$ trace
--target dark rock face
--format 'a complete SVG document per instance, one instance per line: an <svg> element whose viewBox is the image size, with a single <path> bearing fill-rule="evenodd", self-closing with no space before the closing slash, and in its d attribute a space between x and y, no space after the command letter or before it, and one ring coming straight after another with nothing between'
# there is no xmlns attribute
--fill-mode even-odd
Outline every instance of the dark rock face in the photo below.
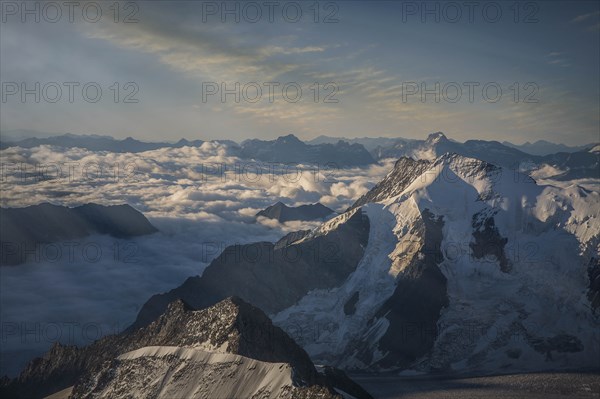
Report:
<svg viewBox="0 0 600 399"><path fill-rule="evenodd" d="M356 398L369 398L370 394L366 391L359 385L349 378L346 373L339 369L333 367L325 366L321 371L334 388L340 389Z"/></svg>
<svg viewBox="0 0 600 399"><path fill-rule="evenodd" d="M512 268L510 262L507 258L504 249L508 239L501 236L495 224L493 216L488 217L484 214L477 214L473 216L472 226L474 227L473 236L475 241L470 243L470 247L476 259L481 259L491 255L495 257L499 262L501 271L508 274Z"/></svg>
<svg viewBox="0 0 600 399"><path fill-rule="evenodd" d="M590 300L592 308L595 313L600 307L600 258L591 258L588 267L588 275L590 283L589 282L588 299Z"/></svg>
<svg viewBox="0 0 600 399"><path fill-rule="evenodd" d="M376 202L399 195L407 187L432 164L428 161L422 160L416 161L410 158L403 157L396 162L393 170L381 181L367 193L357 200L349 209L353 209L372 202Z"/></svg>
<svg viewBox="0 0 600 399"><path fill-rule="evenodd" d="M335 213L333 210L319 203L313 204L303 205L296 207L289 207L281 202L278 202L257 213L256 216L262 216L271 219L275 219L282 223L289 221L302 221L321 220Z"/></svg>
<svg viewBox="0 0 600 399"><path fill-rule="evenodd" d="M423 256L414 258L402 274L398 275L398 281L393 294L378 311L376 317L385 317L389 322L389 327L379 342L379 350L387 355L379 361L378 365L385 368L407 366L430 351L437 337L437 324L442 309L448 305L448 299L446 286L447 282L446 278L439 269L438 264L444 259L441 250L443 219L434 215L426 209L422 213L423 225L412 227L418 230L423 239L423 246L420 252Z"/></svg>
<svg viewBox="0 0 600 399"><path fill-rule="evenodd" d="M75 384L74 397L82 397L77 394L84 392L98 372L102 371L107 362L112 362L119 355L133 350L149 346L168 346L189 347L208 346L222 349L226 352L266 362L287 363L294 367L294 376L308 386L320 385L332 396L331 384L318 373L305 351L301 348L281 329L273 325L268 317L259 309L238 298L228 298L209 308L196 311L182 301L175 301L168 306L164 314L148 326L132 332L105 337L86 347L79 348L68 346L55 345L44 357L33 360L19 377L12 381L3 380L0 392L3 397L39 397L53 393ZM110 375L100 373L107 379Z"/></svg>
<svg viewBox="0 0 600 399"><path fill-rule="evenodd" d="M73 208L54 205L47 203L21 208L0 208L0 217L2 221L0 226L1 238L1 248L0 265L12 265L26 262L26 255L39 245L85 237L91 234L107 234L117 238L126 238L154 233L158 231L142 214L128 205L103 206L92 203Z"/></svg>
<svg viewBox="0 0 600 399"><path fill-rule="evenodd" d="M337 287L355 270L364 253L369 233L369 219L357 210L339 217L348 217L333 230L321 233L301 234L302 239L290 242L289 236L283 239L290 244L262 242L252 244L230 246L206 268L202 276L189 278L179 287L167 293L153 296L143 307L131 328L136 329L148 324L161 314L169 303L176 299L182 299L196 308L205 308L229 296L234 295L254 304L268 313L272 314L291 306L312 289Z"/></svg>
<svg viewBox="0 0 600 399"><path fill-rule="evenodd" d="M272 141L266 141L255 139L246 141L241 144L240 157L247 158L268 162L273 162L289 164L290 163L302 163L317 164L322 166L329 165L333 167L363 166L375 163L375 161L366 149L361 144L350 144L341 140L335 144L328 144L310 145L303 142L292 134L280 137Z"/></svg>
<svg viewBox="0 0 600 399"><path fill-rule="evenodd" d="M505 351L505 352L507 356L508 357L512 359L517 359L521 356L522 352L520 349L517 349L513 348Z"/></svg>
<svg viewBox="0 0 600 399"><path fill-rule="evenodd" d="M530 345L538 352L546 354L546 360L552 360L552 352L581 352L584 348L580 340L574 336L566 334L560 334L555 336L546 338L530 337L529 340Z"/></svg>
<svg viewBox="0 0 600 399"><path fill-rule="evenodd" d="M351 315L355 313L356 311L356 305L359 299L359 292L357 291L350 297L344 305L344 313L347 315Z"/></svg>

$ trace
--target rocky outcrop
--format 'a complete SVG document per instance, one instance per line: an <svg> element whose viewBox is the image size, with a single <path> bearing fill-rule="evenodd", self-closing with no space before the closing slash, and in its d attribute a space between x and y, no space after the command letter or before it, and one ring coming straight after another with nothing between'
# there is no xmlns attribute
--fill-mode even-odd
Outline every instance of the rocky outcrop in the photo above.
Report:
<svg viewBox="0 0 600 399"><path fill-rule="evenodd" d="M353 209L368 203L381 201L399 195L417 178L422 175L425 170L431 166L431 162L424 160L420 160L416 161L410 158L402 157L396 162L392 171L372 189L357 200L349 209Z"/></svg>
<svg viewBox="0 0 600 399"><path fill-rule="evenodd" d="M484 259L490 256L494 257L499 263L502 272L507 273L511 271L511 264L506 255L505 249L508 239L501 236L495 224L493 216L487 216L483 213L474 215L472 221L474 241L469 244L473 254L476 259Z"/></svg>
<svg viewBox="0 0 600 399"><path fill-rule="evenodd" d="M212 373L212 382L218 386L220 378L227 379L227 373L221 375L216 371L233 367L230 363L241 362L250 366L270 367L263 364L283 363L291 369L291 391L294 387L307 388L323 393L325 398L336 397L333 387L356 389L354 384L330 381L316 370L307 354L281 329L273 325L268 317L259 309L235 297L224 300L209 308L196 310L180 300L174 301L160 317L149 325L134 332L105 337L88 346L80 348L56 345L42 358L34 360L18 378L12 381L4 381L0 393L5 397L37 397L54 393L75 384L72 397L87 397L96 392L103 392L106 387L112 384L141 385L137 378L148 379L144 371L155 373L156 378L167 378L174 369L182 365L173 355L167 363L155 364L151 356L121 357L128 353L148 347L166 347L191 348L205 353L198 353L200 360L197 366L201 368L208 363L218 363L218 356L212 357L206 353L237 355L222 363L223 367L215 369L209 367L200 373L204 378L208 372ZM123 363L127 363L128 374L123 372ZM192 375L198 376L198 369Z"/></svg>
<svg viewBox="0 0 600 399"><path fill-rule="evenodd" d="M588 294L588 298L591 304L592 309L596 312L600 307L600 258L591 258L587 268L589 280Z"/></svg>
<svg viewBox="0 0 600 399"><path fill-rule="evenodd" d="M438 334L438 321L443 308L448 305L448 297L446 289L446 278L439 269L438 265L443 259L441 249L443 221L443 217L437 217L427 210L423 210L422 225L416 227L420 232L423 247L398 277L397 284L393 294L378 311L377 316L386 318L389 322L389 326L379 342L379 350L388 354L379 361L379 368L406 367L430 351Z"/></svg>

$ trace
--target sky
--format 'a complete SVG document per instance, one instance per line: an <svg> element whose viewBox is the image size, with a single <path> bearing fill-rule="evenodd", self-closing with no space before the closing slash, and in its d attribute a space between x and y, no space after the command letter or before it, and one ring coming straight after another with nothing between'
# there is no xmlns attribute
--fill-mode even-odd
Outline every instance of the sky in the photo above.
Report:
<svg viewBox="0 0 600 399"><path fill-rule="evenodd" d="M292 133L305 140L322 135L345 137L390 137L423 138L432 132L442 131L455 140L480 139L525 143L541 139L573 145L600 141L600 7L597 1L499 2L326 1L316 2L233 2L80 2L71 9L62 2L3 2L0 29L0 74L2 85L0 132L35 131L42 135L52 133L100 134L123 138L130 136L149 141L187 139L269 139Z"/></svg>

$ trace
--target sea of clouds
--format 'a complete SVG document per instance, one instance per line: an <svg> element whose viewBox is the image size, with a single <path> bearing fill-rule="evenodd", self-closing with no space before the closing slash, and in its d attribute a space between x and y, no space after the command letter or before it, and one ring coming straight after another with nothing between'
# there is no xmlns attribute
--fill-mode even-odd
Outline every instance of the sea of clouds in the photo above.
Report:
<svg viewBox="0 0 600 399"><path fill-rule="evenodd" d="M291 206L319 202L340 212L365 193L392 168L392 160L365 168L337 169L335 160L323 165L299 165L258 162L237 158L225 143L207 142L199 147L166 148L134 154L89 151L84 149L43 146L26 149L16 147L0 151L2 165L0 206L5 207L20 207L47 202L59 205L75 206L91 202L106 205L127 203L142 212L159 231L153 235L121 240L106 236L92 236L67 245L53 246L53 252L42 253L27 264L0 268L1 361L0 374L16 375L28 361L48 350L53 343L84 345L108 334L119 332L133 322L141 306L151 295L175 288L189 277L201 274L205 267L228 245L262 241L276 241L288 232L316 227L318 222L288 222L283 224L264 218L256 219L254 214L279 200Z"/></svg>

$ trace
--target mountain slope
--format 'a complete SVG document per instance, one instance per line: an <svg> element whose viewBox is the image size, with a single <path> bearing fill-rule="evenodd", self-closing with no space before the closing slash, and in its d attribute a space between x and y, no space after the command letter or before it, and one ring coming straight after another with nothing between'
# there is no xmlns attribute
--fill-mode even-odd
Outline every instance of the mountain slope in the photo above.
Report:
<svg viewBox="0 0 600 399"><path fill-rule="evenodd" d="M182 392L196 392L201 398L207 392L228 386L232 391L217 391L231 397L237 386L256 393L267 386L281 388L297 397L319 393L325 398L335 397L333 387L361 392L364 398L370 397L355 384L326 377L318 373L307 354L282 330L274 326L263 312L238 298L228 298L207 309L196 311L181 301L172 302L160 317L148 326L134 332L105 337L86 347L79 348L56 345L43 358L34 360L18 378L2 387L2 393L15 397L39 396L59 391L74 384L73 397L130 397L132 388L138 388L140 394L156 394L160 397L185 396ZM166 384L161 392L161 382Z"/></svg>
<svg viewBox="0 0 600 399"><path fill-rule="evenodd" d="M80 383L73 389L73 397L120 398L141 397L164 398L226 398L230 397L249 398L256 396L264 398L277 398L290 397L299 389L294 387L292 367L285 363L267 363L237 355L214 353L196 349L165 346L151 346L132 351L121 355L107 364L96 374L88 380ZM322 389L321 395L325 397L334 397L327 389ZM318 388L312 388L313 393L318 393ZM227 378L218 377L226 374Z"/></svg>
<svg viewBox="0 0 600 399"><path fill-rule="evenodd" d="M181 286L167 293L153 296L142 308L135 323L131 328L135 329L148 324L164 311L168 303L176 299L182 299L197 308L207 307L229 296L234 295L254 304L266 312L271 313L281 310L293 304L311 290L339 285L348 275L354 271L367 243L369 223L359 210L335 218L325 223L321 229L312 232L285 236L277 243L262 242L245 245L236 245L226 248L205 270L201 276L188 278Z"/></svg>
<svg viewBox="0 0 600 399"><path fill-rule="evenodd" d="M349 209L355 208L371 202L377 202L400 194L416 177L421 175L430 165L430 162L426 160L420 160L416 161L411 158L402 157L394 164L394 168L387 175L368 192L359 198Z"/></svg>

